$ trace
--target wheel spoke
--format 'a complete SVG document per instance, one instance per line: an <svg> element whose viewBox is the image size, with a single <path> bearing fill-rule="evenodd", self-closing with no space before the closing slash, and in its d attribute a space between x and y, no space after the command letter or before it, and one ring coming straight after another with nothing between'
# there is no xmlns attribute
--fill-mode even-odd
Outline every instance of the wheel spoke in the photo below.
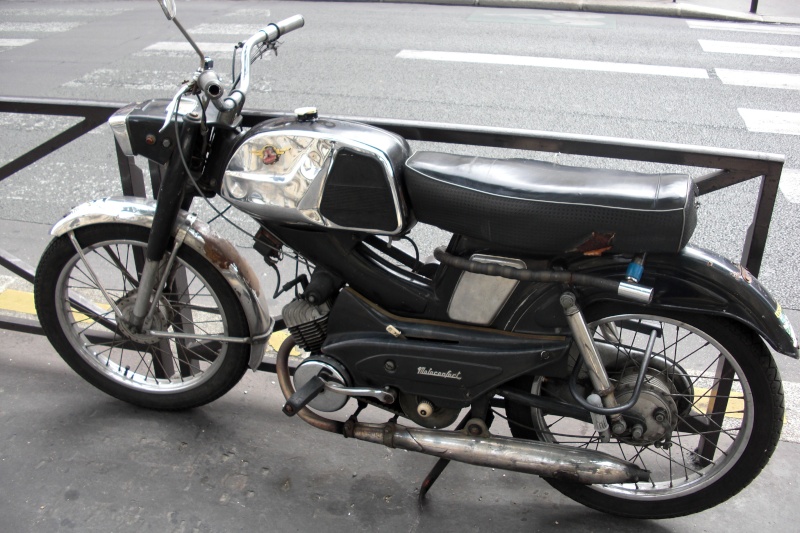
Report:
<svg viewBox="0 0 800 533"><path fill-rule="evenodd" d="M714 482L729 462L737 460L751 431L752 409L749 388L731 354L716 340L690 324L661 317L625 315L589 325L618 394L631 394L635 375L643 360L649 327L659 330L661 335L653 350L642 393L647 402L638 414L625 414L630 429L634 423L642 423L652 435L660 435L651 414L656 405L672 406L667 409L672 426L671 435L638 441L628 432L603 443L590 423L546 414L531 407L534 430L541 440L604 452L651 471L650 482L597 487L593 489L612 494L626 493L635 498L657 498L688 486L704 487ZM562 398L567 385L551 377L546 388L542 384L534 385L533 393Z"/></svg>
<svg viewBox="0 0 800 533"><path fill-rule="evenodd" d="M87 244L81 239L86 263L74 255L59 277L57 293L61 295L60 301L65 303L67 294L73 302L59 308L59 319L75 350L94 370L112 381L144 393L189 390L204 382L225 363L230 348L228 343L214 340L200 340L157 338L148 335L149 330L206 335L228 335L227 315L217 295L202 276L179 255L148 330L131 337L107 304L98 284L102 284L105 292L126 317L131 312L138 286L138 274L147 243L137 241L114 240ZM98 325L111 331L99 331ZM103 310L92 310L99 306L104 306ZM95 279L89 272L90 268L96 275Z"/></svg>

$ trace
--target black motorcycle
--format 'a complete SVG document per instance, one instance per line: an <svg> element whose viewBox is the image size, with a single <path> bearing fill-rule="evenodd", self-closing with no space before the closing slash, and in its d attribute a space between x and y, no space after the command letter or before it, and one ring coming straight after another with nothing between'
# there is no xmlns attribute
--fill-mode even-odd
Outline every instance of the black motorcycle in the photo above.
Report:
<svg viewBox="0 0 800 533"><path fill-rule="evenodd" d="M121 153L146 157L163 173L156 201L129 197L108 198L78 206L51 230L55 237L41 258L35 280L36 310L51 343L76 373L117 399L153 409L188 409L218 399L261 362L274 325L259 278L234 248L189 211L193 201L218 195L259 223L253 245L271 268L287 256L306 265L310 274L290 281L298 296L282 309L282 319L291 334L279 350L276 366L287 414L343 436L441 457L421 488L422 497L450 460L540 475L566 496L601 511L640 518L670 517L702 511L735 495L759 474L778 443L784 411L781 381L768 347L796 358L799 343L779 305L747 270L713 253L687 245L696 224L696 187L689 175L633 173L411 150L403 137L363 124L319 117L312 107L243 130L241 112L249 88L251 62L276 46L277 39L304 25L300 15L269 25L240 45L240 76L226 89L212 65L176 21L173 1L160 0L166 15L176 23L201 57L201 66L173 99L130 104L109 119ZM393 245L419 221L454 234L427 263ZM359 422L358 415L367 405L382 408L390 419L382 424ZM512 437L495 435L489 430L495 417L506 418ZM290 375L289 356L296 345L306 354ZM352 396L356 411L332 418L325 414L344 410Z"/></svg>

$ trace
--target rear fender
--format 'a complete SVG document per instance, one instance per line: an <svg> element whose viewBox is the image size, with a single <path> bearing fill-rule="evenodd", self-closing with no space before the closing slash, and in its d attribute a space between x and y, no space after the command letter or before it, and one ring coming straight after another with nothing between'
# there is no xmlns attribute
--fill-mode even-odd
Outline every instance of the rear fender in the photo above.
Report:
<svg viewBox="0 0 800 533"><path fill-rule="evenodd" d="M797 338L783 310L759 281L745 267L736 264L710 251L693 247L687 247L677 254L658 254L648 255L645 264L645 274L640 283L654 288L652 307L709 314L727 317L742 323L756 331L777 351L799 359ZM625 275L619 270L622 265L614 265L618 273L615 277L621 278ZM595 294L591 300L607 299ZM599 270L607 270L607 266Z"/></svg>
<svg viewBox="0 0 800 533"><path fill-rule="evenodd" d="M244 310L250 333L250 351L249 366L255 370L262 361L267 342L274 326L274 320L269 316L267 304L256 274L232 244L219 236L206 224L187 212L181 210L172 233L175 238L201 255L217 269L233 290ZM58 237L70 231L90 225L108 223L122 223L151 228L156 205L154 200L132 197L114 197L88 202L75 208L52 228L51 235Z"/></svg>
<svg viewBox="0 0 800 533"><path fill-rule="evenodd" d="M653 288L653 300L641 310L665 310L713 315L730 318L747 326L759 334L774 350L795 358L799 358L797 338L783 310L758 280L743 267L709 251L689 246L676 254L648 254L644 266L644 274L640 284ZM548 325L558 327L566 326L558 299L563 288L551 285L543 290L541 286L530 288L528 294L513 307L517 308L500 327L516 331L540 331ZM568 265L568 271L620 280L625 279L628 260L615 256L579 260ZM600 302L615 302L634 305L614 294L584 287L575 287L582 307L587 308Z"/></svg>

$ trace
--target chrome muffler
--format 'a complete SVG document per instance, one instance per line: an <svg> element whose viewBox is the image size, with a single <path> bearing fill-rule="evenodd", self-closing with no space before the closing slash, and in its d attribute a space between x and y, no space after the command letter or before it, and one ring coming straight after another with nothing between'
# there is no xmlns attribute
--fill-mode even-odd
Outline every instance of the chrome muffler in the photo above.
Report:
<svg viewBox="0 0 800 533"><path fill-rule="evenodd" d="M497 436L474 437L460 432L405 427L391 423L379 424L357 423L345 423L344 433L346 437L439 457L445 459L469 464L519 472L585 484L635 483L649 481L649 472L631 463L601 452L574 448L548 443Z"/></svg>
<svg viewBox="0 0 800 533"><path fill-rule="evenodd" d="M586 484L607 484L644 482L649 480L649 472L631 463L601 452L535 441L531 441L491 435L485 429L479 437L463 432L404 427L393 423L375 424L350 421L344 423L327 419L305 408L297 412L297 416L316 428L335 433L342 434L346 437L425 454L463 463L525 473ZM288 400L295 392L290 376L288 362L289 354L295 343L290 335L281 346L276 359L276 371L283 395Z"/></svg>

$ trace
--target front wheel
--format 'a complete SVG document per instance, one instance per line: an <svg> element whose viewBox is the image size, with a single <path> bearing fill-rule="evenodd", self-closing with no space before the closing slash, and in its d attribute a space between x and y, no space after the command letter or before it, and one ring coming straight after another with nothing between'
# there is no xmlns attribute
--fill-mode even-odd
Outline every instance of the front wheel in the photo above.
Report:
<svg viewBox="0 0 800 533"><path fill-rule="evenodd" d="M234 292L214 266L193 250L182 246L165 281L162 294L154 310L152 322L142 333L134 334L116 317L109 300L127 317L133 310L149 232L146 228L123 224L104 224L80 228L73 232L82 250L82 258L67 234L51 242L39 262L34 287L37 314L50 342L74 371L99 389L121 400L148 408L174 410L199 406L220 397L238 382L247 368L248 345L212 339L208 336L231 337L248 337L247 320ZM205 340L151 336L148 331L205 335Z"/></svg>
<svg viewBox="0 0 800 533"><path fill-rule="evenodd" d="M628 431L603 443L592 424L549 414L539 409L506 403L511 431L514 436L605 452L633 463L651 472L651 482L586 486L559 480L547 480L552 486L575 501L604 512L635 518L668 518L702 511L725 501L749 484L767 463L779 440L784 412L782 385L775 362L759 337L741 325L721 318L611 306L590 308L585 315L621 404L630 397L649 333L655 330L659 335L638 403L625 415ZM569 397L566 380L539 378L520 379L516 384L542 396Z"/></svg>

